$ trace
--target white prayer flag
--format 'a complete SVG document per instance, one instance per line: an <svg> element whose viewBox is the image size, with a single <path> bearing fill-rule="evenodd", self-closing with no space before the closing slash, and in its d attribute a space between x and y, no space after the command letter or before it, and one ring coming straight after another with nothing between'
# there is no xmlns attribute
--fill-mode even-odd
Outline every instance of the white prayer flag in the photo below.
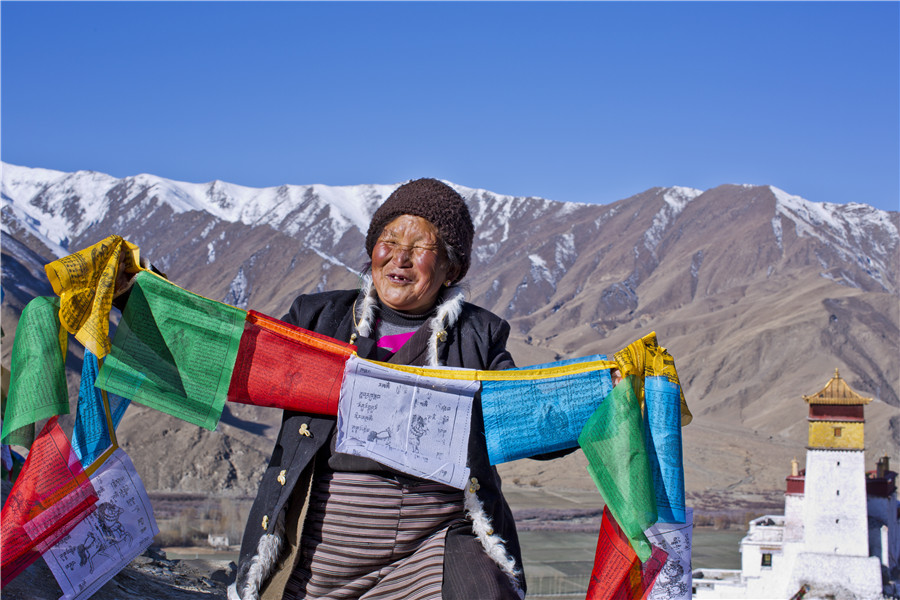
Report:
<svg viewBox="0 0 900 600"><path fill-rule="evenodd" d="M467 485L469 470L466 463L473 399L480 387L480 382L428 377L401 371L367 361L354 355L347 360L338 409L336 451L370 458L401 472L461 489Z"/></svg>
<svg viewBox="0 0 900 600"><path fill-rule="evenodd" d="M59 600L83 600L91 596L133 559L149 547L158 531L149 498L131 460L123 450L117 448L90 479L99 498L95 511L77 525L72 531L42 555L64 593Z"/></svg>
<svg viewBox="0 0 900 600"><path fill-rule="evenodd" d="M692 596L692 566L691 562L693 518L692 508L686 507L685 512L686 516L685 523L658 523L647 529L646 534L650 543L661 548L668 553L666 562L659 574L647 600L690 600Z"/></svg>

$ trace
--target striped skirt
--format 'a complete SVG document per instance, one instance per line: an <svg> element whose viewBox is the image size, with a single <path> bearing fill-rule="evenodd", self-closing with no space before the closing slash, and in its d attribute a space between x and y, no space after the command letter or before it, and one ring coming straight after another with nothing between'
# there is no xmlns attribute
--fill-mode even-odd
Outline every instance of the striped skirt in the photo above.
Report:
<svg viewBox="0 0 900 600"><path fill-rule="evenodd" d="M314 482L302 537L300 557L287 585L284 599L441 600L445 538L450 525L464 522L463 492L437 483L406 485L369 473L332 472Z"/></svg>

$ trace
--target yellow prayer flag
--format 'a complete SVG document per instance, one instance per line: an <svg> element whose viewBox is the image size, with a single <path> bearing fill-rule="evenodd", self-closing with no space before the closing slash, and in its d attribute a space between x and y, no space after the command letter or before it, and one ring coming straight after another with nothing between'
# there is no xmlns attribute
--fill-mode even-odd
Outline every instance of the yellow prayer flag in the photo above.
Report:
<svg viewBox="0 0 900 600"><path fill-rule="evenodd" d="M643 410L644 400L642 381L644 377L665 377L673 384L680 385L673 358L664 347L659 346L655 332L651 332L628 346L614 355L623 378L633 374L639 377L635 379L637 385L635 391L640 400ZM682 389L681 394L681 426L691 423L692 415L688 407Z"/></svg>
<svg viewBox="0 0 900 600"><path fill-rule="evenodd" d="M110 351L109 330L109 317L117 276L122 263L127 273L136 273L141 270L139 259L139 248L117 235L112 235L100 242L85 249L45 265L45 270L55 293L60 297L60 321L64 329L73 334L75 338L100 359Z"/></svg>
<svg viewBox="0 0 900 600"><path fill-rule="evenodd" d="M426 377L464 381L507 381L545 379L570 375L575 375L603 369L615 368L618 364L614 361L600 360L568 364L560 366L531 369L527 368L496 371L448 367L420 367L383 362L372 360L362 359L394 370Z"/></svg>

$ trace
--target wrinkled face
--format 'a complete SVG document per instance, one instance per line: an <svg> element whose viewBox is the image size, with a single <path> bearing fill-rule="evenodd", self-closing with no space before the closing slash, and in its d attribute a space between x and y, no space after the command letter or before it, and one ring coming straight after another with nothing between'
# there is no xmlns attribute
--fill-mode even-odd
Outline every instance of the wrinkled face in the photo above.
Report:
<svg viewBox="0 0 900 600"><path fill-rule="evenodd" d="M429 311L434 305L442 285L455 276L455 270L451 266L436 229L430 222L420 217L409 215L401 215L385 226L373 249L372 256L372 269L373 281L380 300L389 307L397 311L414 314L421 314Z"/></svg>

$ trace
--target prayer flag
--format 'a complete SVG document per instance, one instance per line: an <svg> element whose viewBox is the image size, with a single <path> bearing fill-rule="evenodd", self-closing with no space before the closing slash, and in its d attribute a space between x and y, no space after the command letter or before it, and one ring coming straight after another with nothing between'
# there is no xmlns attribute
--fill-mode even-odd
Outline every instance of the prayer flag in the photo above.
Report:
<svg viewBox="0 0 900 600"><path fill-rule="evenodd" d="M148 271L143 271L137 275L113 342L112 350L100 370L97 387L212 430L219 420L227 394L246 315L245 311L192 294Z"/></svg>
<svg viewBox="0 0 900 600"><path fill-rule="evenodd" d="M381 363L363 360L354 355L347 361L338 411L336 446L338 452L367 457L399 471L462 489L468 484L469 469L466 463L473 401L479 387L478 381L445 379L423 376L390 368Z"/></svg>
<svg viewBox="0 0 900 600"><path fill-rule="evenodd" d="M121 261L128 273L136 273L141 270L139 263L139 248L119 236L113 235L90 247L47 264L45 270L53 289L60 297L61 304L60 317L63 327L98 357L103 357L110 351L109 332L109 314L115 289L116 280Z"/></svg>
<svg viewBox="0 0 900 600"><path fill-rule="evenodd" d="M0 554L2 558L2 584L5 585L23 571L92 511L97 498L88 476L84 472L65 435L54 416L47 423L32 445L24 466L12 489L0 516L2 531L0 538Z"/></svg>
<svg viewBox="0 0 900 600"><path fill-rule="evenodd" d="M531 367L522 372L522 379L483 381L481 398L487 446L490 463L496 464L578 446L578 437L584 424L611 390L610 362L600 362L594 370L554 376L559 367L591 361L605 361L605 357L597 356Z"/></svg>
<svg viewBox="0 0 900 600"><path fill-rule="evenodd" d="M685 500L680 403L680 386L661 376L650 376L644 378L645 409L646 419L644 420L648 459L654 483L658 512L658 520L664 522L681 523L685 521Z"/></svg>
<svg viewBox="0 0 900 600"><path fill-rule="evenodd" d="M640 405L634 393L634 375L628 375L613 390L600 405L584 426L578 441L588 460L587 468L612 514L627 536L641 561L647 561L652 553L644 531L657 521L657 510L653 482L647 457Z"/></svg>
<svg viewBox="0 0 900 600"><path fill-rule="evenodd" d="M616 367L616 363L593 356L582 359L567 360L538 367L493 371L465 369L427 368L372 362L392 370L441 379L482 382L482 404L489 457L492 464L576 446L580 429L611 386L609 370Z"/></svg>
<svg viewBox="0 0 900 600"><path fill-rule="evenodd" d="M3 420L2 439L4 443L29 447L34 439L34 422L70 412L64 365L67 334L59 325L59 299L52 297L37 297L30 301L24 308L17 325L11 360L11 380Z"/></svg>
<svg viewBox="0 0 900 600"><path fill-rule="evenodd" d="M635 375L635 391L645 411L645 433L659 512L659 520L669 522L684 522L684 482L682 448L680 428L690 422L692 417L686 403L679 381L673 357L657 341L654 331L615 354L623 375Z"/></svg>
<svg viewBox="0 0 900 600"><path fill-rule="evenodd" d="M692 596L692 537L693 519L692 510L689 506L686 510L686 517L684 523L658 523L647 530L646 534L652 545L663 549L668 555L664 565L649 596L649 600L690 600Z"/></svg>
<svg viewBox="0 0 900 600"><path fill-rule="evenodd" d="M355 346L282 322L251 310L247 317L228 393L229 401L328 415L337 415L340 390L346 361L355 351Z"/></svg>
<svg viewBox="0 0 900 600"><path fill-rule="evenodd" d="M112 443L106 411L100 389L95 387L99 369L97 357L85 348L75 425L72 437L72 445L84 468L95 461ZM106 394L109 405L109 415L113 428L117 427L130 401L113 394Z"/></svg>
<svg viewBox="0 0 900 600"><path fill-rule="evenodd" d="M692 417L681 389L673 358L664 347L659 346L655 332L651 332L613 355L619 367L623 378L629 375L634 375L640 378L635 381L635 392L642 405L644 399L643 378L656 376L665 377L672 383L679 386L681 421L682 427L691 423Z"/></svg>
<svg viewBox="0 0 900 600"><path fill-rule="evenodd" d="M638 558L625 535L608 510L604 508L594 565L589 584L586 600L643 600L648 597L656 579L666 560L667 553L654 545L648 561L642 563Z"/></svg>
<svg viewBox="0 0 900 600"><path fill-rule="evenodd" d="M63 591L62 600L86 600L151 544L158 530L149 498L129 456L122 449L116 449L97 471L91 477L91 481L99 496L96 510L44 553L44 559Z"/></svg>

